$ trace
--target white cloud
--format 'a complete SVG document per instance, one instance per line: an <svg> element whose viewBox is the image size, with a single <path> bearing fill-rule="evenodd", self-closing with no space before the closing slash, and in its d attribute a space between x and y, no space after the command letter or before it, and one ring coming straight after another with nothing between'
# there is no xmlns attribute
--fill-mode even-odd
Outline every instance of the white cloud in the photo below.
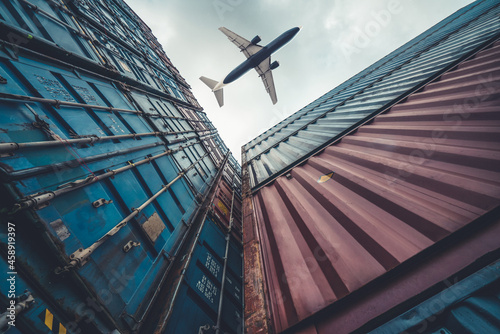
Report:
<svg viewBox="0 0 500 334"><path fill-rule="evenodd" d="M220 132L222 138L239 161L241 146L281 120L277 115L286 116L298 110L454 12L472 0L422 0L418 1L400 0L402 10L396 14L392 14L390 20L371 36L361 49L355 43L360 31L366 31L368 23L377 21L373 13L388 9L389 4L395 0L351 1L343 0L217 0L231 7L222 13L214 6L215 1L175 0L125 0L133 9L150 26L174 64L192 87L194 94ZM286 30L299 24L305 28L272 59L280 61L281 66L273 72L279 101L274 107L257 75L253 70L225 89L225 107L219 108L213 94L198 78L202 75L220 80L245 59L239 51L217 28L224 25L249 40L259 34L264 45ZM346 58L342 50L342 43L350 43L360 50Z"/></svg>

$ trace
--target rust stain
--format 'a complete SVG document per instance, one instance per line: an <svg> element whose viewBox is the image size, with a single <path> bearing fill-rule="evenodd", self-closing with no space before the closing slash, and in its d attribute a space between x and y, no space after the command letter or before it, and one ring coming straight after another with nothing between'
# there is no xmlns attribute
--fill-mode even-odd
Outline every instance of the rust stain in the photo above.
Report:
<svg viewBox="0 0 500 334"><path fill-rule="evenodd" d="M267 321L267 313L265 307L262 273L261 269L262 265L260 261L258 242L254 241L244 245L245 262L244 271L245 283L244 281L245 291L245 308L244 312L245 320L245 329L247 334L260 333L270 333Z"/></svg>
<svg viewBox="0 0 500 334"><path fill-rule="evenodd" d="M166 227L162 220L156 212L154 214L149 217L147 221L142 224L142 227L154 244L162 232Z"/></svg>
<svg viewBox="0 0 500 334"><path fill-rule="evenodd" d="M255 233L256 225L253 212L252 198L249 195L249 191L248 173L246 168L242 168L242 184L243 186L242 191L244 195L242 204L243 226L244 258L244 289L245 307L244 311L245 327L245 333L250 334L271 333L273 332L269 326L269 317L267 309L264 288L263 267L261 262L260 247Z"/></svg>

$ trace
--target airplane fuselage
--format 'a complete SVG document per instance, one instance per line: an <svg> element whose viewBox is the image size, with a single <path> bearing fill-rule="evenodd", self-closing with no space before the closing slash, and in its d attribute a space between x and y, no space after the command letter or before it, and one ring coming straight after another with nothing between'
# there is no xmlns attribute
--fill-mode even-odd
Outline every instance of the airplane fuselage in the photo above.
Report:
<svg viewBox="0 0 500 334"><path fill-rule="evenodd" d="M238 66L227 75L222 82L223 85L226 85L236 80L252 69L256 67L263 61L269 57L278 50L286 44L300 31L300 27L295 27L285 32L265 46L259 51L250 57L245 61Z"/></svg>
<svg viewBox="0 0 500 334"><path fill-rule="evenodd" d="M200 80L211 89L215 96L220 107L224 106L224 95L223 88L236 80L252 69L255 69L262 81L274 105L278 101L273 78L273 70L280 66L278 61L271 62L271 55L288 43L301 29L301 27L295 27L283 33L271 42L265 46L257 45L261 40L259 36L255 36L251 41L244 38L224 27L218 29L225 34L233 44L235 44L244 54L247 59L228 74L225 78L220 81L213 80L204 76L200 76Z"/></svg>

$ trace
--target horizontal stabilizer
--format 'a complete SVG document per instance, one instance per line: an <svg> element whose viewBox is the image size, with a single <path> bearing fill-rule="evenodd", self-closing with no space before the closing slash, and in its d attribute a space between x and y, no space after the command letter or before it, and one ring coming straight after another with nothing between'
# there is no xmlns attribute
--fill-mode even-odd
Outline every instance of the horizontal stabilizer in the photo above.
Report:
<svg viewBox="0 0 500 334"><path fill-rule="evenodd" d="M213 91L213 90L218 84L218 82L209 78L202 76L201 75L200 80L203 82L210 88L211 88L214 93L218 102L218 103L221 108L224 104L223 97L223 89L221 88L215 91Z"/></svg>
<svg viewBox="0 0 500 334"><path fill-rule="evenodd" d="M202 76L201 75L200 80L203 82L209 87L212 89L214 89L218 83L218 82L209 78Z"/></svg>

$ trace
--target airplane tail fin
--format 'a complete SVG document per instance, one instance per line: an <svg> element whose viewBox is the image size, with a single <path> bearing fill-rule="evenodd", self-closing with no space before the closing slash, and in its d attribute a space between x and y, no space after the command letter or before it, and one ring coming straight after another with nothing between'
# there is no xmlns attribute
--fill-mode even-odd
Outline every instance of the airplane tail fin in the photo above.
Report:
<svg viewBox="0 0 500 334"><path fill-rule="evenodd" d="M213 90L216 86L219 83L216 81L203 76L201 76L200 79L203 82L210 88ZM224 103L223 98L223 90L222 88L220 89L214 92L214 93L218 102L219 106L222 107Z"/></svg>

